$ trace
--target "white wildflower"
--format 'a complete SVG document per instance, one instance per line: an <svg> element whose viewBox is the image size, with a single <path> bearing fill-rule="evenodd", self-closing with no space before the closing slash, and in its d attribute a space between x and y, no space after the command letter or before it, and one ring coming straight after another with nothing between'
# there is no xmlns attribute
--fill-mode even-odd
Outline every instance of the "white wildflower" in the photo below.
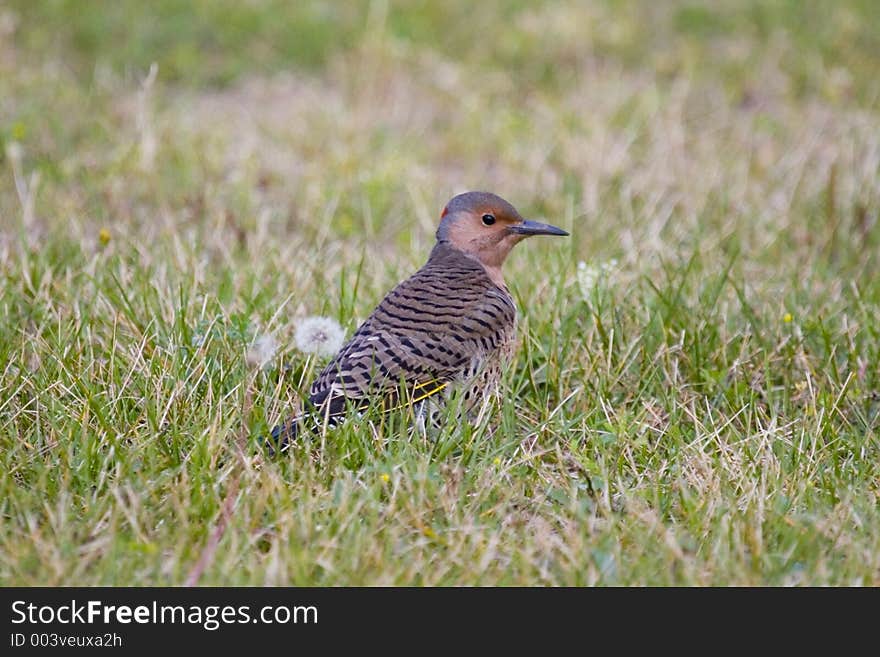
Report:
<svg viewBox="0 0 880 657"><path fill-rule="evenodd" d="M246 356L247 363L252 367L265 367L274 357L278 348L278 341L270 334L264 334L257 337L247 351Z"/></svg>
<svg viewBox="0 0 880 657"><path fill-rule="evenodd" d="M344 338L344 330L335 320L324 317L309 317L300 321L297 327L294 338L297 348L304 353L313 353L323 357L333 356L342 346Z"/></svg>
<svg viewBox="0 0 880 657"><path fill-rule="evenodd" d="M23 153L23 149L20 143L16 141L9 141L6 145L6 156L15 168L21 163Z"/></svg>
<svg viewBox="0 0 880 657"><path fill-rule="evenodd" d="M583 261L579 262L577 268L577 280L581 293L585 299L589 299L599 284L604 283L612 272L616 269L618 262L615 258L611 260L597 265L587 263Z"/></svg>

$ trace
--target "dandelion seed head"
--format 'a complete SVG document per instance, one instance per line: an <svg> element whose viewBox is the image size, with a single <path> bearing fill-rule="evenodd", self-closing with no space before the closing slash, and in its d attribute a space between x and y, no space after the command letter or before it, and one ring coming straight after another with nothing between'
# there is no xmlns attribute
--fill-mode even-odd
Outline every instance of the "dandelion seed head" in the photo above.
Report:
<svg viewBox="0 0 880 657"><path fill-rule="evenodd" d="M274 357L278 348L278 341L270 334L265 334L257 337L246 353L246 362L252 367L265 367Z"/></svg>
<svg viewBox="0 0 880 657"><path fill-rule="evenodd" d="M8 158L13 165L19 165L23 156L23 149L20 143L14 140L8 142L6 145L6 154Z"/></svg>
<svg viewBox="0 0 880 657"><path fill-rule="evenodd" d="M309 317L299 321L294 337L296 347L304 353L315 354L322 357L329 357L335 355L342 345L344 338L344 331L340 325L332 319L324 317Z"/></svg>

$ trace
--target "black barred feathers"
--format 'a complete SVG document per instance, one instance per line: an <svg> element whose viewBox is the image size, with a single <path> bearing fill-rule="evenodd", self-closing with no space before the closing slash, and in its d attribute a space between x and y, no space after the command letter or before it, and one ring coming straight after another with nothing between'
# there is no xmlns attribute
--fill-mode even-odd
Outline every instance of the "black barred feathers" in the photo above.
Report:
<svg viewBox="0 0 880 657"><path fill-rule="evenodd" d="M426 265L390 292L319 375L310 388L308 408L300 416L272 430L273 448L285 449L304 426L309 430L338 423L350 407L362 408L380 400L386 409L442 398L451 390L463 386L467 388L467 397L477 401L494 390L497 385L502 363L511 352L515 333L516 312L512 297L506 287L495 283L480 262L441 241L434 248Z"/></svg>

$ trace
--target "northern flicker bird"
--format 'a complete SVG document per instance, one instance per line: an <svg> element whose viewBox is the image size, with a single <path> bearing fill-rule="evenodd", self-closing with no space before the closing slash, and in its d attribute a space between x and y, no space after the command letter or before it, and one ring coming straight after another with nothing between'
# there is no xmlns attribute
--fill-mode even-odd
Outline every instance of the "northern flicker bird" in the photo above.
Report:
<svg viewBox="0 0 880 657"><path fill-rule="evenodd" d="M335 425L351 406L362 408L378 400L396 405L421 403L439 398L460 387L465 405L481 399L496 389L503 363L511 354L515 335L516 309L500 268L514 245L532 235L569 235L566 231L552 225L524 219L512 205L495 194L469 191L452 198L442 211L435 244L425 265L388 294L312 383L305 412L272 430L272 449L286 449L303 427L313 430L326 424Z"/></svg>

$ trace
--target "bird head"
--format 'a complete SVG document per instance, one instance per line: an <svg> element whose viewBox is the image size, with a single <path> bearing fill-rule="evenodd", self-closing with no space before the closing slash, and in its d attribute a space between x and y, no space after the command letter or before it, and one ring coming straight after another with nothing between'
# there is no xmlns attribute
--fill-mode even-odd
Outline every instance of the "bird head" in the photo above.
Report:
<svg viewBox="0 0 880 657"><path fill-rule="evenodd" d="M441 212L441 221L436 234L438 242L447 242L455 248L476 258L485 266L491 268L500 267L512 248L526 237L537 235L552 235L567 236L568 232L552 225L524 219L510 203L494 194L486 192L466 192L452 198Z"/></svg>

